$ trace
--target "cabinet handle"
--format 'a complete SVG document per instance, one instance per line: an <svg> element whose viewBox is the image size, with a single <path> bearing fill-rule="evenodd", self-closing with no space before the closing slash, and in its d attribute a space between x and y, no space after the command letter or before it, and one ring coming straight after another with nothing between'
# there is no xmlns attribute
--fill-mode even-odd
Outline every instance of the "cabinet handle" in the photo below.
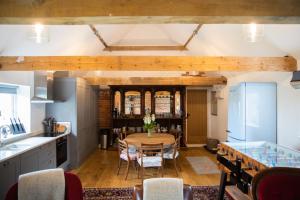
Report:
<svg viewBox="0 0 300 200"><path fill-rule="evenodd" d="M6 167L10 164L9 161L7 161L3 163L3 166Z"/></svg>

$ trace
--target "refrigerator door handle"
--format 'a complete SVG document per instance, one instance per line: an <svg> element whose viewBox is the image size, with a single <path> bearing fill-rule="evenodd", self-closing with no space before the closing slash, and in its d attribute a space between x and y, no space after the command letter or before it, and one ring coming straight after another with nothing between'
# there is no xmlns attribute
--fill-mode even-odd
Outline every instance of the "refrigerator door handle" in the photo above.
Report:
<svg viewBox="0 0 300 200"><path fill-rule="evenodd" d="M229 136L230 138L240 141L244 141L245 143L246 140L239 139L231 136Z"/></svg>

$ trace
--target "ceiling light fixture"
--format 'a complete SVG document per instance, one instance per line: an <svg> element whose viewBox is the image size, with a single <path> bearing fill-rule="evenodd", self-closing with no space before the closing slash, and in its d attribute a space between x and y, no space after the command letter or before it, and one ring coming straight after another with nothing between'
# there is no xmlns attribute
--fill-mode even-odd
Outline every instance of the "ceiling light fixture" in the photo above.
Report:
<svg viewBox="0 0 300 200"><path fill-rule="evenodd" d="M245 39L249 42L251 42L253 43L261 40L264 36L264 25L261 24L251 23L243 26L244 34Z"/></svg>
<svg viewBox="0 0 300 200"><path fill-rule="evenodd" d="M43 24L39 23L36 23L33 27L30 33L29 34L29 39L32 40L38 44L40 44L44 43L49 42L49 35L47 27L46 28Z"/></svg>

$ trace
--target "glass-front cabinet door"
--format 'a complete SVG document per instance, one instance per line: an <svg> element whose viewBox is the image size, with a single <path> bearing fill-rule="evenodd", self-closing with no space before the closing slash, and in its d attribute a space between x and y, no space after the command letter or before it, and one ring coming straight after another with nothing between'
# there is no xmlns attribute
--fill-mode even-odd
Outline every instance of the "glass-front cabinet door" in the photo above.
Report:
<svg viewBox="0 0 300 200"><path fill-rule="evenodd" d="M118 112L120 113L121 111L121 95L120 91L116 91L114 94L114 109Z"/></svg>
<svg viewBox="0 0 300 200"><path fill-rule="evenodd" d="M141 93L137 91L129 91L125 92L125 115L141 115Z"/></svg>
<svg viewBox="0 0 300 200"><path fill-rule="evenodd" d="M151 107L151 92L150 91L146 91L145 94L145 114L149 113L150 114L152 112Z"/></svg>
<svg viewBox="0 0 300 200"><path fill-rule="evenodd" d="M180 91L176 91L175 94L175 116L177 117L181 117L182 113L181 106L181 96Z"/></svg>
<svg viewBox="0 0 300 200"><path fill-rule="evenodd" d="M159 91L155 92L155 114L157 115L161 115L163 117L167 117L171 115L171 93L168 91Z"/></svg>

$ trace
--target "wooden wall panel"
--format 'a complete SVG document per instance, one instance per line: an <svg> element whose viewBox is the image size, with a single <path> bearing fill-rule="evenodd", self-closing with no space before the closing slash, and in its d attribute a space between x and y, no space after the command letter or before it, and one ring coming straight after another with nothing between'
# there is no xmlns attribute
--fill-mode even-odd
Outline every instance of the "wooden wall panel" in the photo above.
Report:
<svg viewBox="0 0 300 200"><path fill-rule="evenodd" d="M110 128L111 126L111 120L112 116L111 107L111 99L110 90L108 89L101 89L99 93L98 104L98 110L99 114L98 115L99 127L102 128Z"/></svg>

